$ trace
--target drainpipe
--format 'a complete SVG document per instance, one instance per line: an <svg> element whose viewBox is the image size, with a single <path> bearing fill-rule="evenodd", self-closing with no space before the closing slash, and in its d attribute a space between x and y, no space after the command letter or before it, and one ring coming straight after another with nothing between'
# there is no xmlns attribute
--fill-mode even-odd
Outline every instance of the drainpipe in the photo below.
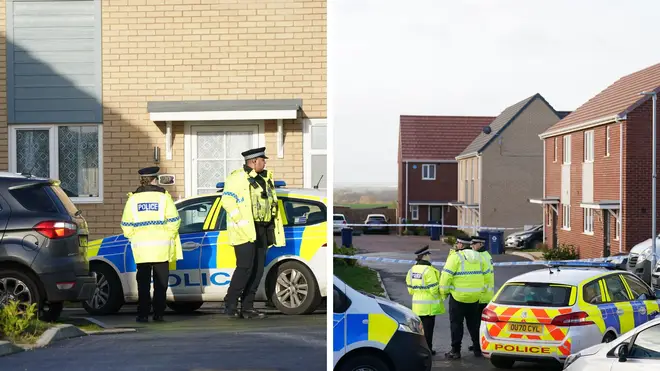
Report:
<svg viewBox="0 0 660 371"><path fill-rule="evenodd" d="M622 172L623 168L622 163L623 155L623 123L617 116L615 119L615 123L619 123L619 139L620 143L619 154L620 157L619 162L620 162L619 167L619 197L620 203L619 216L619 220L621 220L620 226L619 237L619 253L623 252L623 247L622 243L623 239L623 202L622 195L623 197L622 186ZM616 223L615 228L616 230Z"/></svg>
<svg viewBox="0 0 660 371"><path fill-rule="evenodd" d="M409 175L408 177L409 167L409 161L405 161L406 184L405 211L405 218L406 222L408 221L408 217L409 201L408 197L409 193L408 182Z"/></svg>
<svg viewBox="0 0 660 371"><path fill-rule="evenodd" d="M480 227L482 223L482 212L481 208L482 204L482 198L483 200L482 193L483 189L482 188L482 171L483 167L482 160L482 154L478 153L477 155L478 177L477 182L475 182L475 187L478 187L479 191L479 202L478 213L479 213L477 226L479 230L481 228ZM475 230L476 234L478 234L478 230Z"/></svg>
<svg viewBox="0 0 660 371"><path fill-rule="evenodd" d="M543 147L543 185L542 198L545 199L546 195L546 143L545 139L542 139ZM542 226L543 224L542 232L543 230L542 239L543 243L546 243L546 227L547 225L546 220L546 216L547 206L544 204L542 204Z"/></svg>

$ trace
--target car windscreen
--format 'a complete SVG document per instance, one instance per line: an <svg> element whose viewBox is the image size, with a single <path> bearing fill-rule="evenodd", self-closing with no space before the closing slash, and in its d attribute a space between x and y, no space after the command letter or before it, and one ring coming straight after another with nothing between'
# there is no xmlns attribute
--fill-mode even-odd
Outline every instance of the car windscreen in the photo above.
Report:
<svg viewBox="0 0 660 371"><path fill-rule="evenodd" d="M571 294L573 286L547 283L523 282L525 283L507 283L502 289L493 302L497 304L526 306L537 307L556 307L569 306L571 301Z"/></svg>

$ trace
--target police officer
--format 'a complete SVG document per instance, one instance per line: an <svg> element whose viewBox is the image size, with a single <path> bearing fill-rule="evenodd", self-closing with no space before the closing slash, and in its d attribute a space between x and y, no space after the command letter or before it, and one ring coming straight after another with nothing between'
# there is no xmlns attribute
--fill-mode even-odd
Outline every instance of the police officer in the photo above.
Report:
<svg viewBox="0 0 660 371"><path fill-rule="evenodd" d="M479 300L484 290L485 280L482 266L481 255L470 248L470 239L458 238L455 253L449 255L441 273L440 282L440 291L442 295L449 296L449 311L451 334L451 350L444 356L449 359L459 359L463 334L463 320L465 320L474 348L474 356L481 356L478 339L480 322L475 320L479 307Z"/></svg>
<svg viewBox="0 0 660 371"><path fill-rule="evenodd" d="M138 289L138 315L135 321L144 323L148 322L148 316L152 305L150 292L153 271L154 292L153 297L153 321L162 322L166 306L166 297L169 275L169 263L183 259L183 254L178 232L181 220L173 200L169 193L164 189L154 184L159 171L159 167L148 167L138 171L140 178L140 186L132 193L128 193L128 198L123 213L121 224L124 236L130 241L133 255L137 266L137 272L136 277Z"/></svg>
<svg viewBox="0 0 660 371"><path fill-rule="evenodd" d="M416 260L416 264L411 267L406 277L406 282L409 294L412 296L412 311L419 316L422 322L427 343L433 355L437 354L432 347L433 337L436 315L445 314L445 309L442 297L440 293L439 286L440 273L436 268L431 265L429 245L414 252L417 256Z"/></svg>
<svg viewBox="0 0 660 371"><path fill-rule="evenodd" d="M272 171L265 170L266 161L265 146L243 152L245 163L243 167L232 172L225 181L222 202L227 214L227 227L230 245L234 246L237 265L231 280L225 300L225 310L228 317L245 318L265 318L264 314L254 309L253 305L256 293L262 278L267 250L270 246L285 246L285 240L282 220L278 212L278 202L275 190ZM241 312L237 311L239 296L241 301Z"/></svg>
<svg viewBox="0 0 660 371"><path fill-rule="evenodd" d="M494 270L492 258L485 245L486 240L478 236L473 236L471 239L471 245L472 249L478 252L482 258L483 268L485 276L485 291L481 296L479 300L479 311L475 314L479 317L475 321L481 322L481 314L488 304L492 299L494 295ZM470 345L469 350L474 352L474 346Z"/></svg>

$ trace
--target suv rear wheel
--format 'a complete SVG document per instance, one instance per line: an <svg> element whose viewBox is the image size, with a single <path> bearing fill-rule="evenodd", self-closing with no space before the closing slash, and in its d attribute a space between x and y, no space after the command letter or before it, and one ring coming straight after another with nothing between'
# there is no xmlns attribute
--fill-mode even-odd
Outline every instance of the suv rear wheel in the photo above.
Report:
<svg viewBox="0 0 660 371"><path fill-rule="evenodd" d="M12 301L17 301L26 307L38 302L38 316L40 320L51 322L58 320L63 309L63 302L51 303L42 300L42 294L39 288L37 280L30 275L21 270L12 268L0 269L0 309Z"/></svg>

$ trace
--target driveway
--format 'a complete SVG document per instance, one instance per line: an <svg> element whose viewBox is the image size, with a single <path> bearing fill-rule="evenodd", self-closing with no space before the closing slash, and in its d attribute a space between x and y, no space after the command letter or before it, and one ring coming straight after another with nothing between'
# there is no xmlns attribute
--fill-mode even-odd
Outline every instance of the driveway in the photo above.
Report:
<svg viewBox="0 0 660 371"><path fill-rule="evenodd" d="M135 307L128 306L116 315L92 317L109 325L136 328L138 332L113 335L97 335L60 341L47 348L30 351L0 358L1 369L14 371L51 370L155 370L200 371L223 370L277 370L326 369L327 360L326 342L327 324L325 311L305 316L289 316L271 313L268 318L260 320L241 320L227 319L218 305L207 305L193 315L179 315L170 312L166 313L166 323L135 324ZM84 310L66 310L64 316L88 316Z"/></svg>

